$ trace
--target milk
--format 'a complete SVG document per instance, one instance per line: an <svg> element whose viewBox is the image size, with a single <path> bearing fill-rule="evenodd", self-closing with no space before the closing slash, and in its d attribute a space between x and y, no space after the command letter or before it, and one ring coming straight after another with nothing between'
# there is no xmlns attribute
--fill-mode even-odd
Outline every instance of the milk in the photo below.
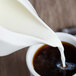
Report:
<svg viewBox="0 0 76 76"><path fill-rule="evenodd" d="M4 43L3 44L3 45L0 46L2 46L5 44L6 45L7 45L7 42L8 42L10 46L11 44L11 49L10 47L9 52L7 48L7 46L6 49L2 48L4 50L0 51L0 53L1 51L3 55L7 55L12 53L16 51L17 50L21 49L21 48L29 46L33 44L40 43L45 43L54 47L58 47L60 51L61 55L61 59L63 64L63 67L65 67L65 63L64 50L60 40L59 39L55 33L56 32L51 31L53 30L47 26L38 16L36 12L29 2L28 0L18 0L20 1L16 0L0 0L0 23L2 29L4 29L0 32L2 32L1 35L4 31L5 34L7 32L8 35L10 40L9 41L7 36L7 40L3 35L4 39L5 43L6 41L6 44ZM21 43L16 42L18 43L14 42L19 40L19 38L21 37L23 39L20 39L21 40L23 40L19 42ZM13 38L11 40L11 37L15 37ZM3 40L1 36L0 38ZM12 47L14 48L16 49L12 49ZM25 42L25 43L23 42L24 40ZM14 39L14 41L12 40ZM25 44L26 42L26 46ZM8 53L6 52L8 51ZM18 40L17 39L18 37Z"/></svg>

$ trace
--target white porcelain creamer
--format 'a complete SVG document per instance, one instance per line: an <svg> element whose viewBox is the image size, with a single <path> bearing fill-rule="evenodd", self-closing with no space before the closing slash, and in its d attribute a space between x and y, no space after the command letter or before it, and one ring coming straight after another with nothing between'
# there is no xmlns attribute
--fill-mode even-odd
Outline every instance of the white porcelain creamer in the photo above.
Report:
<svg viewBox="0 0 76 76"><path fill-rule="evenodd" d="M38 43L45 43L55 47L59 47L63 49L63 47L60 41L56 35L52 30L52 29L47 26L39 17L34 9L28 0L0 0L0 56L4 56L12 53L16 51L17 50L21 49L21 48L25 47Z"/></svg>

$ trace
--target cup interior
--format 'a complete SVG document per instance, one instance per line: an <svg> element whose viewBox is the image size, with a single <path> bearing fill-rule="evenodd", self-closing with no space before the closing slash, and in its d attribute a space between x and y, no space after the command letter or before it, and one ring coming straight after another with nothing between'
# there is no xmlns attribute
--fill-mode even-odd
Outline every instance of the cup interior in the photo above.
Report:
<svg viewBox="0 0 76 76"><path fill-rule="evenodd" d="M30 47L29 48L26 55L26 60L27 66L32 75L36 76L40 76L34 69L33 64L32 60L33 62L33 57L36 52L40 47L44 45L45 44L35 44L37 45L33 45ZM75 46L76 46L76 38L74 36L64 33L56 33L61 41L64 41L70 43Z"/></svg>

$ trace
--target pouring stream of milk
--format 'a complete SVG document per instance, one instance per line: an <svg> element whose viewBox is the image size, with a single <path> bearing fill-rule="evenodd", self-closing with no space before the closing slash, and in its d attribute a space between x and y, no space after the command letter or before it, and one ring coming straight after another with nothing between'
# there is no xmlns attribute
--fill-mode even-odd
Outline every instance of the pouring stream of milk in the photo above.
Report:
<svg viewBox="0 0 76 76"><path fill-rule="evenodd" d="M16 51L17 50L21 49L21 48L29 46L35 44L40 43L44 43L50 45L54 47L58 47L60 51L61 55L61 59L63 64L63 67L65 67L65 62L64 49L62 45L60 40L59 39L56 35L55 32L53 32L51 28L50 28L40 19L35 10L32 6L28 0L17 0L19 1L15 0L0 0L0 26L1 24L0 29L0 56L4 56L12 53Z"/></svg>

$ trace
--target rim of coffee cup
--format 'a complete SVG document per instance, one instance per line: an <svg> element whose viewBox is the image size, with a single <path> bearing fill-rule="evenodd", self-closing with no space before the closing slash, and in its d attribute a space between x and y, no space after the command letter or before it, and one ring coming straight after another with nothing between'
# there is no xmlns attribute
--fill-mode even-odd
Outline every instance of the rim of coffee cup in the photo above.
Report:
<svg viewBox="0 0 76 76"><path fill-rule="evenodd" d="M44 45L45 44L35 44L37 45L33 45L28 48L26 55L26 63L29 70L32 75L37 76L41 76L34 70L33 63L33 57L36 52L40 47ZM75 46L76 46L76 37L73 36L69 34L60 32L58 32L56 33L60 40L63 41L70 43Z"/></svg>

